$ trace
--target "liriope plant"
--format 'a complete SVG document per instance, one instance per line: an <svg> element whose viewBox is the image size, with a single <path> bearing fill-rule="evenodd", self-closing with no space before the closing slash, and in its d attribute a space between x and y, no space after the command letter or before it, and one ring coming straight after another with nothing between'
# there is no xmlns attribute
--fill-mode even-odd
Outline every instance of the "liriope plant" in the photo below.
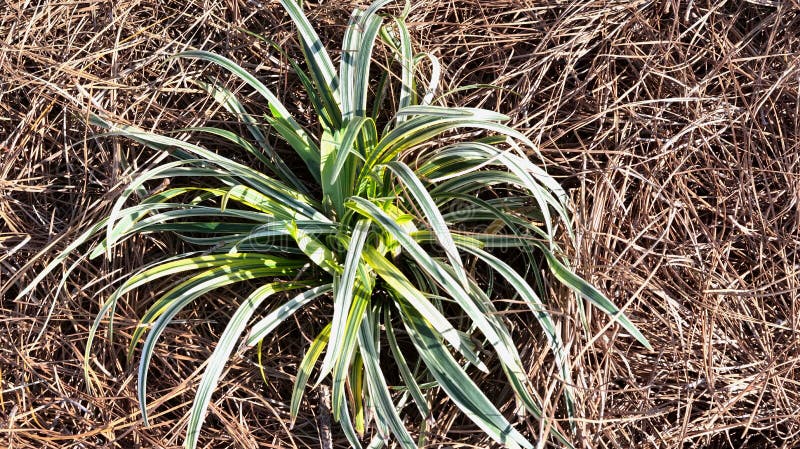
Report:
<svg viewBox="0 0 800 449"><path fill-rule="evenodd" d="M544 259L553 277L612 318L645 346L648 341L613 303L570 269L556 243L560 233L571 239L567 195L557 182L526 156L525 148L538 155L536 147L525 135L505 125L506 115L483 109L441 106L433 101L439 73L436 57L413 53L409 33L401 17L377 15L388 0L354 11L346 30L338 70L297 2L280 0L296 26L307 69L291 63L319 120L319 136L302 127L268 87L229 59L207 51L187 51L176 56L213 63L244 81L265 99L266 108L258 114L248 111L232 92L218 85L195 82L223 107L240 118L249 135L241 136L221 128L199 127L181 131L210 135L258 159L258 167L244 165L199 145L95 117L91 120L108 131L170 154L174 160L138 174L119 195L108 217L91 227L52 261L19 296L25 295L83 244L96 242L87 257L111 256L114 246L136 234L172 233L198 250L164 259L131 274L105 301L89 333L86 349L87 382L92 342L106 316L110 334L116 303L132 290L163 278L176 278L173 287L161 294L144 314L129 343L129 358L141 343L137 393L143 418L147 424L147 378L154 347L164 330L183 309L215 289L249 280L259 284L235 309L206 366L190 412L185 447L194 449L214 390L232 353L242 345L255 346L294 312L314 301L333 302L332 321L318 333L299 365L290 405L292 419L297 416L304 392L318 363L315 383L331 382L331 411L352 446L358 449L368 426L373 425L371 448L384 444L391 435L401 448L418 447L403 419L405 405L415 407L424 421L432 418L427 388L439 388L488 436L510 448L532 448L530 441L515 429L471 378L470 370L488 371L484 355L490 350L522 406L538 418L543 413L505 320L498 313L491 294L468 267L479 264L528 306L546 338L564 386L565 409L572 418L572 383L568 355L555 320L544 303L536 262ZM380 41L391 52L399 73L383 73L377 89L371 89L373 47ZM380 362L381 351L391 354L403 385L398 389L389 385ZM293 151L304 171L290 168L270 143L271 132ZM147 183L170 178L172 186L128 206L132 196L139 196ZM398 109L387 115L384 100L392 78L399 80ZM433 75L419 96L415 73L422 60L431 62ZM521 255L529 267L521 272L497 255L497 249ZM453 130L481 131L479 138L444 142ZM506 194L492 199L480 194L495 186ZM404 355L399 344L402 337L417 353ZM552 437L569 446L565 436L555 429ZM469 317L467 325L456 325L454 316ZM377 123L392 116L382 130Z"/></svg>

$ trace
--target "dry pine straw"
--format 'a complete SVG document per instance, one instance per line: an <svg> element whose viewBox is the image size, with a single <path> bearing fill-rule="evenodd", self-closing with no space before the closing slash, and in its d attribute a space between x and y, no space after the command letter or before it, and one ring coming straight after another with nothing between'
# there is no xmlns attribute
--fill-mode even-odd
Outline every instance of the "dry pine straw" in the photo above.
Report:
<svg viewBox="0 0 800 449"><path fill-rule="evenodd" d="M558 1L416 2L408 22L419 47L437 55L444 63L443 90L481 82L506 88L459 91L449 98L450 104L488 107L505 112L543 148L549 168L571 189L580 238L574 264L633 317L657 349L649 353L598 316L592 321L588 339L578 335L573 307L562 304L562 317L573 344L574 369L581 388L576 445L587 448L794 447L800 444L800 311L797 306L800 178L798 82L800 75L800 4L796 1L588 1ZM153 427L143 428L137 415L132 372L124 357L125 341L149 298L147 290L135 293L119 308L116 340L100 342L92 360L94 394L88 394L80 370L86 330L103 296L102 285L176 245L154 237L130 242L113 261L85 264L73 274L46 330L39 336L58 274L31 296L15 301L16 291L85 225L103 214L123 181L124 160L143 167L154 155L124 141L91 138L95 131L84 124L87 110L100 110L147 128L168 129L225 118L185 83L186 74L197 75L201 68L165 59L188 46L212 50L235 59L283 92L292 92L294 84L273 52L237 30L245 27L293 47L290 25L276 4L233 0L158 2L130 1L9 1L0 6L0 299L0 443L14 448L171 447L180 444L191 393L236 291L214 296L196 307L166 333L151 366ZM200 440L207 448L319 447L314 396L290 432L286 404L297 361L326 312L324 308L302 312L264 345L268 385L259 380L252 353L234 359ZM559 417L557 388L536 330L520 315L516 332L538 390L548 401L548 415ZM430 436L431 447L491 447L446 401L434 404L436 420ZM335 49L353 2L308 3L307 8ZM480 380L510 415L514 406L497 375ZM529 418L517 424L535 439L543 429ZM334 447L346 447L334 426ZM303 100L288 95L287 102L299 108Z"/></svg>

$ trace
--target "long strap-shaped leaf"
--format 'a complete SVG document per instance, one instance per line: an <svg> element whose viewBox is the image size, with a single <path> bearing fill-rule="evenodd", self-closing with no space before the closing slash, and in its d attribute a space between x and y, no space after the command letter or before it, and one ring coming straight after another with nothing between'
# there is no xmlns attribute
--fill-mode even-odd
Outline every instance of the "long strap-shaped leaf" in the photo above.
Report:
<svg viewBox="0 0 800 449"><path fill-rule="evenodd" d="M427 419L431 413L429 406L403 354L398 345L391 319L391 308L388 307L384 309L384 324L388 343L394 359L399 369L400 374L411 396L420 412L423 419Z"/></svg>
<svg viewBox="0 0 800 449"><path fill-rule="evenodd" d="M197 390L193 404L190 412L186 438L184 445L186 449L194 449L196 445L212 394L221 377L222 372L249 320L265 299L278 292L296 289L308 286L307 282L277 282L265 285L255 290L239 307L229 321L208 361L207 366Z"/></svg>
<svg viewBox="0 0 800 449"><path fill-rule="evenodd" d="M184 203L163 203L147 204L143 203L123 210L117 215L120 219L112 230L111 240L105 239L97 244L88 257L93 259L103 254L109 248L136 234L157 230L158 225L172 221L195 218L208 219L212 217L220 217L241 219L251 221L254 226L274 219L272 215L249 210L233 209L221 210L217 207L201 206ZM160 212L144 219L138 220L144 213Z"/></svg>
<svg viewBox="0 0 800 449"><path fill-rule="evenodd" d="M163 204L152 204L133 206L129 209L137 213L144 210L150 212L166 209L168 211L155 214L130 226L122 227L118 225L115 229L119 228L119 234L115 238L115 245L136 234L163 230L170 231L170 226L179 226L186 223L169 223L179 220L198 218L207 220L213 217L252 220L253 227L272 219L272 216L253 211L227 208L224 212L218 208L177 203L165 203ZM109 245L108 240L102 240L89 255L91 259L103 254Z"/></svg>
<svg viewBox="0 0 800 449"><path fill-rule="evenodd" d="M317 87L319 95L335 127L340 127L342 122L339 94L339 80L330 57L321 40L303 12L300 4L295 0L281 0L282 5L289 15L297 28L310 73Z"/></svg>
<svg viewBox="0 0 800 449"><path fill-rule="evenodd" d="M290 410L291 426L293 426L298 415L304 392L314 366L328 343L330 336L331 325L329 322L317 336L313 341L303 358L299 366L292 393L290 405Z"/></svg>
<svg viewBox="0 0 800 449"><path fill-rule="evenodd" d="M364 378L364 373L363 360L359 351L353 351L353 359L350 365L347 380L351 392L349 404L353 407L353 415L354 427L359 435L364 435L366 427L365 412L365 401L361 398L365 398L368 392L366 382Z"/></svg>
<svg viewBox="0 0 800 449"><path fill-rule="evenodd" d="M448 149L447 153L453 152L464 157L469 157L474 155L485 157L489 163L505 167L519 179L519 183L523 186L533 195L542 211L551 240L553 240L554 232L548 211L551 206L560 217L571 238L573 238L567 207L568 198L559 184L545 171L528 160L509 152L499 150L493 146L478 142L472 142L455 145Z"/></svg>
<svg viewBox="0 0 800 449"><path fill-rule="evenodd" d="M547 240L550 245L555 247L554 229L553 222L548 205L560 208L562 207L551 195L540 186L534 185L528 186L519 177L512 173L495 170L482 170L449 179L437 185L430 190L433 196L447 196L453 194L464 194L472 192L482 191L488 187L502 183L511 184L526 189L530 188L534 189L531 193L534 197L541 216L547 227L547 232L536 228L530 228ZM569 229L569 221L565 221L565 227ZM567 216L564 209L562 217Z"/></svg>
<svg viewBox="0 0 800 449"><path fill-rule="evenodd" d="M226 264L218 265L213 265L208 269L181 282L165 293L154 303L150 306L140 320L139 324L132 334L128 349L128 359L132 358L137 344L145 333L150 330L147 340L156 340L159 335L153 335L156 330L163 331L164 328L179 311L195 299L215 289L239 282L269 276L277 276L291 274L304 265L303 261L278 258L274 260L271 256L258 254L257 257L236 258L228 259ZM156 267L150 270L151 274L148 280L159 278ZM142 360L151 355L144 350Z"/></svg>
<svg viewBox="0 0 800 449"><path fill-rule="evenodd" d="M129 278L118 288L112 293L102 306L89 330L86 343L84 363L84 371L88 380L88 373L90 357L93 341L99 327L106 315L110 313L110 318L108 326L108 337L112 337L113 311L118 299L127 293L141 286L165 277L189 271L227 266L247 260L255 262L257 266L277 261L273 258L265 260L263 255L257 254L239 253L237 254L225 254L203 255L159 262L148 268L140 271Z"/></svg>
<svg viewBox="0 0 800 449"><path fill-rule="evenodd" d="M375 346L372 329L376 323L372 323L377 317L369 313L369 318L362 321L358 335L358 340L363 359L369 393L369 397L374 400L376 411L380 419L386 423L402 448L406 449L416 449L414 442L404 425L392 400L381 366L380 359Z"/></svg>
<svg viewBox="0 0 800 449"><path fill-rule="evenodd" d="M468 277L459 253L448 226L445 222L438 207L427 190L419 179L407 165L399 161L393 161L387 165L403 183L421 208L425 216L429 222L433 233L439 243L444 249L448 259L452 265L456 272L457 277L465 288L468 284Z"/></svg>
<svg viewBox="0 0 800 449"><path fill-rule="evenodd" d="M342 268L338 261L337 255L318 239L298 226L296 221L289 221L286 225L289 234L295 241L299 249L315 264L333 276L336 277L340 275Z"/></svg>
<svg viewBox="0 0 800 449"><path fill-rule="evenodd" d="M367 11L354 10L344 36L342 57L340 63L340 72L342 107L343 118L346 121L355 117L365 117L366 111L367 94L369 90L369 70L374 44L380 29L382 21L376 14L377 10L392 0L379 0L371 5Z"/></svg>
<svg viewBox="0 0 800 449"><path fill-rule="evenodd" d="M414 345L429 371L449 397L468 417L497 442L513 449L525 448L532 449L533 445L522 436L504 417L457 363L438 338L437 333L430 325L428 321L402 299L398 297L397 302L400 307L402 319Z"/></svg>
<svg viewBox="0 0 800 449"><path fill-rule="evenodd" d="M471 345L466 344L459 333L434 305L416 288L400 270L374 248L367 244L362 257L387 285L416 309L430 322L433 327L453 348L459 352L469 361L484 372L488 372L488 368L478 357Z"/></svg>
<svg viewBox="0 0 800 449"><path fill-rule="evenodd" d="M296 121L280 101L267 87L251 74L229 59L217 54L200 50L181 52L176 57L200 59L213 63L229 71L244 81L262 95L268 102L273 119L283 125L279 130L279 134L291 144L293 148L306 163L312 174L318 173L318 149L308 134Z"/></svg>
<svg viewBox="0 0 800 449"><path fill-rule="evenodd" d="M403 20L398 17L391 17L398 34L398 40L389 34L388 30L384 27L381 34L383 40L393 48L396 54L395 55L401 66L401 82L399 98L399 107L402 108L416 104L416 98L414 72L414 63L413 52L410 34L408 28ZM397 124L402 123L407 118L403 117L397 117Z"/></svg>
<svg viewBox="0 0 800 449"><path fill-rule="evenodd" d="M175 203L168 203L169 200L184 194L195 193L204 198L225 197L229 190L224 188L219 189L192 187L177 187L155 194L142 201L137 205L124 209L115 210L110 216L114 220L106 234L106 238L101 245L109 248L113 247L122 236L133 233L138 223L152 212L163 210L174 211L183 210L187 211L194 210L209 211L209 207L200 205L201 201L195 201ZM204 174L203 170L175 168L158 173L149 174L148 180L188 176L198 177L207 176L214 176L215 171L209 171ZM241 218L251 219L257 223L271 218L272 212L258 208L261 212L256 213L252 211L241 211ZM96 248L90 257L93 258L101 255ZM114 209L122 205L125 201L115 204ZM217 206L213 208L224 214ZM195 171L202 172L195 175ZM265 211L269 215L263 215Z"/></svg>
<svg viewBox="0 0 800 449"><path fill-rule="evenodd" d="M346 437L351 446L352 449L362 449L362 446L359 440L359 437L350 419L350 414L347 401L341 401L341 407L338 413L341 418L339 422Z"/></svg>
<svg viewBox="0 0 800 449"><path fill-rule="evenodd" d="M245 344L250 348L262 340L270 333L284 320L290 316L301 307L313 300L332 291L332 284L329 283L312 288L288 301L271 312L252 326L245 339Z"/></svg>
<svg viewBox="0 0 800 449"><path fill-rule="evenodd" d="M240 147L246 152L252 155L267 166L271 163L262 151L260 151L250 142L238 134L224 129L214 127L202 126L190 127L177 129L171 132L176 134L185 133L205 133L219 137Z"/></svg>
<svg viewBox="0 0 800 449"><path fill-rule="evenodd" d="M340 279L334 285L334 305L331 334L331 341L324 357L319 377L320 380L329 374L334 362L343 356L342 352L345 347L345 335L355 335L359 326L353 326L352 322L348 323L348 320L361 320L360 316L348 316L354 299L354 292L356 285L356 276L364 246L369 233L370 221L362 218L356 225L353 231L344 264L344 268Z"/></svg>
<svg viewBox="0 0 800 449"><path fill-rule="evenodd" d="M456 302L483 334L496 351L502 362L507 368L516 372L518 376L525 376L516 348L513 344L508 344L508 339L502 338L501 334L507 331L501 321L492 323L476 304L468 291L445 269L416 243L411 236L383 211L369 201L353 197L348 205L359 213L373 220L397 240L406 252L427 274L444 288L450 296Z"/></svg>
<svg viewBox="0 0 800 449"><path fill-rule="evenodd" d="M446 117L426 114L417 116L400 124L382 137L374 151L367 160L366 167L371 168L378 164L393 160L402 151L429 140L448 131L461 128L471 128L497 132L502 135L518 140L526 145L534 147L533 143L521 133L505 125L480 118L470 117Z"/></svg>
<svg viewBox="0 0 800 449"><path fill-rule="evenodd" d="M226 193L221 189L209 189L190 187L179 187L160 192L149 197L142 201L137 205L113 213L113 222L110 233L107 228L106 238L90 252L90 259L97 257L109 250L125 236L139 232L140 223L152 212L163 210L170 212L181 210L187 211L194 210L203 210L207 212L209 208L200 206L195 203L168 203L169 200L184 194L200 192L212 196L222 196ZM191 174L198 177L207 176L215 176L216 170L210 170L203 172L205 170L184 167L161 172L158 177L170 178L174 176L187 176ZM255 222L260 222L269 217L263 214L250 211L241 211L245 215L240 218L251 219ZM149 221L159 221L150 216Z"/></svg>
<svg viewBox="0 0 800 449"><path fill-rule="evenodd" d="M307 217L324 221L330 220L312 207L315 202L311 199L291 189L279 182L249 167L231 160L199 146L181 140L146 132L134 127L117 125L106 122L102 122L106 128L113 130L107 135L121 135L135 139L144 143L166 148L171 147L179 148L204 159L209 163L219 166L269 197L289 208ZM140 178L148 176L144 175Z"/></svg>
<svg viewBox="0 0 800 449"><path fill-rule="evenodd" d="M457 223L461 219L468 223L474 224L478 220L488 220L494 222L502 222L504 226L511 234L506 231L500 236L505 244L518 248L522 251L527 259L526 268L523 277L532 272L536 280L538 288L542 286L541 276L537 268L538 263L535 258L532 246L527 240L531 237L523 230L528 229L547 238L546 234L533 223L534 218L524 212L526 198L520 198L521 201L506 201L508 198L498 198L499 203L494 200L486 201L471 195L453 194L446 194L442 197L445 201L458 200L475 206L471 208L463 204L456 210L443 216L452 223ZM481 236L477 236L487 247L485 241L481 240ZM518 217L517 214L526 217L525 219Z"/></svg>
<svg viewBox="0 0 800 449"><path fill-rule="evenodd" d="M115 225L119 215L129 197L148 181L171 177L185 173L188 174L193 173L196 169L187 166L194 164L201 163L200 159L192 160L181 160L165 164L145 172L136 177L121 193L108 216L106 227L106 237L107 249L109 256L120 230L115 231ZM125 218L131 223L123 223L122 227L133 223L147 214L146 213L139 213L126 215ZM163 195L157 195L143 200L144 204L160 202L170 198ZM198 176L212 176L216 173L201 168L196 170Z"/></svg>
<svg viewBox="0 0 800 449"><path fill-rule="evenodd" d="M618 323L647 349L652 351L653 348L647 339L621 310L598 290L593 286L581 278L565 267L549 249L543 245L537 243L537 246L544 252L549 266L554 275L561 283L577 293L608 315Z"/></svg>
<svg viewBox="0 0 800 449"><path fill-rule="evenodd" d="M331 179L337 179L342 170L345 166L348 160L352 160L354 154L358 155L354 147L356 139L365 127L371 128L366 132L374 132L375 122L370 118L356 117L349 122L342 135L340 144L337 150L335 162L331 174Z"/></svg>
<svg viewBox="0 0 800 449"><path fill-rule="evenodd" d="M465 251L473 254L486 263L510 284L532 311L536 320L542 329L550 345L560 375L564 384L564 393L568 415L571 419L574 414L574 399L571 370L564 344L560 335L559 330L545 306L539 297L521 275L504 262L490 254L477 248L462 246ZM519 396L525 401L526 408L541 418L541 406L532 399L525 388ZM528 383L527 378L511 379L520 382L526 387Z"/></svg>
<svg viewBox="0 0 800 449"><path fill-rule="evenodd" d="M144 343L138 373L138 389L137 394L143 419L146 425L148 421L146 406L146 397L147 375L157 340L175 316L185 307L197 298L215 289L242 281L291 273L292 268L282 267L274 267L266 268L253 264L243 264L224 267L212 268L181 283L163 295L147 312L141 320L140 325L134 332L129 349L129 357L133 355L134 345L139 341L147 326L152 326Z"/></svg>
<svg viewBox="0 0 800 449"><path fill-rule="evenodd" d="M289 62L295 75L297 75L307 94L316 114L319 118L322 125L328 129L332 129L336 128L320 98L311 79L299 65L278 43L271 40L262 35L245 30L240 30L267 43L285 59Z"/></svg>
<svg viewBox="0 0 800 449"><path fill-rule="evenodd" d="M511 119L509 116L488 109L465 107L448 107L428 105L411 105L398 110L396 114L399 117L423 116L449 118L459 118L490 121L495 122L505 122Z"/></svg>
<svg viewBox="0 0 800 449"><path fill-rule="evenodd" d="M307 205L299 206L292 204L293 207L287 207L284 196L266 195L252 188L242 185L236 185L226 191L223 200L221 209L224 209L225 203L231 199L260 211L274 215L279 218L294 220L311 219L320 220L324 215ZM324 217L321 221L327 221Z"/></svg>
<svg viewBox="0 0 800 449"><path fill-rule="evenodd" d="M253 151L252 145L244 145L232 138L235 134L221 130L213 133L238 144L255 156L269 169L282 180L302 192L307 193L304 185L290 169L268 142L258 123L229 89L215 84L198 81L192 82L209 94L229 112L233 114L243 123L259 146L262 151Z"/></svg>
<svg viewBox="0 0 800 449"><path fill-rule="evenodd" d="M323 195L323 207L325 212L329 214L334 214L338 217L343 217L344 211L343 200L349 193L346 188L351 184L352 171L348 170L341 176L333 176L334 167L337 157L337 152L343 151L341 142L342 136L342 132L338 130L329 131L324 129L320 143L320 176Z"/></svg>
<svg viewBox="0 0 800 449"><path fill-rule="evenodd" d="M508 151L502 151L492 145L482 142L461 142L449 146L438 151L430 160L451 156L451 155L459 158L470 158L477 157L482 159L489 157L491 162L495 165L505 165L507 160L513 160L514 164L520 166L555 195L562 204L567 205L568 201L568 197L562 186L550 175L542 168L535 164L529 159Z"/></svg>
<svg viewBox="0 0 800 449"><path fill-rule="evenodd" d="M332 234L338 231L337 227L331 223L322 222L311 220L274 220L267 223L260 224L251 230L245 240L250 240L288 236L292 235L289 228L295 226L300 230L309 235L322 234ZM281 246L287 250L291 248L285 241L279 240Z"/></svg>
<svg viewBox="0 0 800 449"><path fill-rule="evenodd" d="M430 77L427 89L420 104L424 106L431 104L439 84L441 73L441 66L439 60L433 54L427 53L423 53L422 56L428 58L431 64L431 77ZM418 56L415 60L415 64L420 59Z"/></svg>
<svg viewBox="0 0 800 449"><path fill-rule="evenodd" d="M371 285L365 287L361 281L356 281L354 296L347 315L346 326L343 331L341 348L337 357L334 362L332 377L333 378L331 403L334 419L341 421L349 419L349 417L340 415L338 411L342 410L341 404L345 402L346 383L352 361L355 353L359 330L371 301L372 291Z"/></svg>
<svg viewBox="0 0 800 449"><path fill-rule="evenodd" d="M211 52L200 50L192 50L179 53L173 57L179 58L198 59L213 63L227 70L244 81L262 95L268 102L271 108L277 110L276 118L282 118L296 127L298 134L303 133L301 128L281 102L267 87L256 78L233 61L223 56Z"/></svg>

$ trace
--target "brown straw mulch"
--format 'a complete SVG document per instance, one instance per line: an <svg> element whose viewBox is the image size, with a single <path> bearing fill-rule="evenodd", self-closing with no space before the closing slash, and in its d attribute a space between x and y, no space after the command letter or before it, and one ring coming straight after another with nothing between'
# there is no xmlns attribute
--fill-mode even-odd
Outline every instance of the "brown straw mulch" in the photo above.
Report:
<svg viewBox="0 0 800 449"><path fill-rule="evenodd" d="M800 253L800 4L797 0L549 2L506 0L487 2L416 2L408 21L418 48L436 54L443 63L443 91L474 85L448 94L448 104L488 107L506 113L543 149L549 169L571 190L579 239L573 264L630 315L656 348L650 353L597 314L584 335L568 297L558 298L580 392L574 441L579 448L787 448L800 447ZM125 361L127 338L150 299L147 290L134 293L117 309L114 339L97 342L91 361L91 392L82 374L86 333L112 280L167 251L177 243L157 236L129 241L113 260L83 263L73 272L57 300L52 295L62 273L56 273L32 294L16 300L17 292L88 224L102 216L127 178L128 167L145 167L157 155L123 140L100 138L86 122L88 111L100 111L149 129L167 130L226 118L186 82L187 76L218 76L213 70L167 58L185 48L204 48L232 57L281 92L296 111L303 106L279 54L240 29L261 33L297 54L290 25L277 3L231 0L47 2L39 0L0 3L0 385L0 443L12 448L179 447L194 386L238 292L228 291L199 303L166 332L152 362L150 382L151 427L142 426L135 397L135 364ZM261 380L254 351L234 359L217 392L200 443L207 448L321 448L317 394L310 393L296 425L290 430L287 404L297 363L329 309L304 311L263 343L266 383ZM557 386L538 330L521 313L515 333L551 419L563 419ZM430 427L429 447L493 447L450 403L434 403L435 423ZM335 50L354 2L306 2L306 9ZM511 417L515 405L496 375L480 379ZM545 431L536 420L521 417L516 425L535 439ZM333 447L348 447L333 424Z"/></svg>

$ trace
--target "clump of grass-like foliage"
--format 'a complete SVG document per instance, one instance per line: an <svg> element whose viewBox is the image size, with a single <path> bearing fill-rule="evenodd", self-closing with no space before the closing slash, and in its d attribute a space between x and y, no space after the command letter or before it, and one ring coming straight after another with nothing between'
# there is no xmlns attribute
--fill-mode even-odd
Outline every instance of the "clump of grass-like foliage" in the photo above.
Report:
<svg viewBox="0 0 800 449"><path fill-rule="evenodd" d="M391 433L402 448L416 448L380 363L381 344L386 343L403 383L401 403L410 399L424 419L430 418L430 406L419 384L432 382L493 439L510 447L533 447L507 420L469 376L467 366L488 370L480 355L489 346L522 405L535 416L542 416L508 327L465 263L466 258L488 268L527 304L549 342L559 374L565 382L566 412L572 411L569 362L556 323L542 301L535 270L536 254L543 254L554 277L613 318L644 345L648 342L614 304L569 269L556 244L557 232L571 235L566 194L554 179L528 159L523 148L538 150L523 134L503 124L509 118L493 111L433 104L438 64L432 55L414 55L402 17L381 17L377 13L389 0L379 0L365 10L355 10L346 29L339 72L295 0L281 0L298 30L308 69L292 64L320 121L321 135L314 136L297 122L268 87L230 60L206 51L187 51L177 56L211 62L239 77L265 98L268 108L261 114L250 114L229 90L214 84L196 83L247 126L249 138L212 126L186 130L213 135L259 159L260 167L249 167L192 143L93 118L110 135L122 135L156 149L168 151L176 160L138 174L119 196L109 216L89 229L46 268L20 296L25 294L71 253L97 235L102 237L88 257L109 256L117 243L139 233L170 232L199 248L197 252L175 255L132 274L106 301L96 319L87 342L87 361L93 339L104 317L113 315L118 300L131 290L165 277L180 277L176 284L153 303L136 329L129 345L129 357L144 339L138 375L138 392L142 415L147 423L146 386L149 363L160 335L181 310L212 290L243 281L265 280L237 307L211 356L195 396L185 446L194 449L213 392L232 352L241 344L256 346L287 317L311 301L333 301L333 319L317 336L299 366L290 408L295 417L311 374L321 356L317 383L330 377L332 413L355 448L373 417L375 433L371 448L383 444ZM384 73L376 89L370 90L372 48L380 40L395 57L400 74ZM308 172L296 174L267 141L271 131L291 147ZM426 56L435 70L424 95L418 96L414 70ZM444 144L435 139L457 128L487 131L483 138ZM145 183L170 178L174 186L126 207L130 197L143 192ZM496 248L517 251L532 268L521 273L491 252ZM384 99L392 76L399 76L398 110L387 115ZM492 186L501 186L508 195L486 200L479 194ZM413 358L403 354L397 342L401 334L418 351ZM452 321L454 309L471 320L468 328L457 328ZM383 131L377 128L379 118L393 116ZM402 156L424 145L411 162ZM276 297L290 299L267 306ZM193 180L180 187L180 177Z"/></svg>

